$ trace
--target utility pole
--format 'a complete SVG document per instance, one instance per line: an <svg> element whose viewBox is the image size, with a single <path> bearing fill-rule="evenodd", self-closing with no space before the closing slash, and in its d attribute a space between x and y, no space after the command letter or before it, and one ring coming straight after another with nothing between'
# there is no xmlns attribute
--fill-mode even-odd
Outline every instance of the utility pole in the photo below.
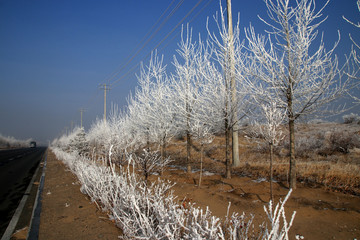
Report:
<svg viewBox="0 0 360 240"><path fill-rule="evenodd" d="M83 112L85 112L85 110L86 109L82 108L78 111L80 111L81 121L81 128L83 128Z"/></svg>
<svg viewBox="0 0 360 240"><path fill-rule="evenodd" d="M235 70L234 61L235 63L234 54L234 47L233 42L234 44L233 33L232 15L231 6L231 0L227 0L227 13L228 27L229 41L230 71L230 75L231 83L230 81L231 95L231 103L230 108L232 111L232 122L231 120L232 128L232 163L234 167L236 167L240 165L239 154L238 137L238 133L237 114L237 110L236 87L235 78L234 73L235 75Z"/></svg>
<svg viewBox="0 0 360 240"><path fill-rule="evenodd" d="M104 122L106 122L106 92L110 90L109 86L106 84L102 84L102 88L100 89L104 89Z"/></svg>

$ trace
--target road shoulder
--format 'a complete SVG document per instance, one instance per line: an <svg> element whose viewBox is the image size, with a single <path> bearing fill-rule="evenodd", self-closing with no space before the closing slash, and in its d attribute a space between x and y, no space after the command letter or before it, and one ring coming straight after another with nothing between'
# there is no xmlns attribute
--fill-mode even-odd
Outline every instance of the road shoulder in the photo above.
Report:
<svg viewBox="0 0 360 240"><path fill-rule="evenodd" d="M97 209L96 205L90 201L88 197L80 192L80 186L76 178L64 165L61 161L57 160L53 153L49 151L45 178L45 182L42 197L42 208L40 221L39 240L62 239L118 239L118 236L121 235L121 230L115 226L115 224L109 220L106 214Z"/></svg>

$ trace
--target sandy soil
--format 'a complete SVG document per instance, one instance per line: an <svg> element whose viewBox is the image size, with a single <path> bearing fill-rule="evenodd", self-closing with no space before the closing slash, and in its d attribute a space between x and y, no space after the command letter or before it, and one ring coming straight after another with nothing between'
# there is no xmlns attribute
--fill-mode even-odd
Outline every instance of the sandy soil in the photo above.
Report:
<svg viewBox="0 0 360 240"><path fill-rule="evenodd" d="M88 198L79 191L80 187L72 173L66 170L62 162L56 160L53 154L49 152L43 197L39 240L60 239L117 239L121 232L113 222L109 221L105 213L101 212ZM308 239L360 239L360 198L340 193L331 192L321 187L310 187L299 183L298 188L292 195L285 207L289 218L293 211L297 211L290 238L295 239L295 235L299 234ZM245 177L234 177L230 179L225 179L221 176L208 174L203 177L202 187L197 187L198 173L194 173L189 176L182 170L172 168L164 172L163 177L177 183L174 187L174 192L178 197L178 202L194 202L199 206L204 207L208 206L215 216L222 217L226 214L229 202L232 202L230 211L245 212L250 218L250 213L255 214L254 221L256 227L266 219L263 207L268 202L269 196L268 192L269 183L260 179L252 179ZM274 183L274 189L275 199L284 198L288 190L282 183ZM152 176L153 180L158 176Z"/></svg>

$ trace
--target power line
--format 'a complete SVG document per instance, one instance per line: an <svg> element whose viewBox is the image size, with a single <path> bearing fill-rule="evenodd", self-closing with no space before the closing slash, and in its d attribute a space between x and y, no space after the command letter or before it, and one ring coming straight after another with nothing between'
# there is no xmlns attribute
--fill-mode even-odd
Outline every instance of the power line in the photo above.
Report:
<svg viewBox="0 0 360 240"><path fill-rule="evenodd" d="M195 6L191 9L171 31L155 46L142 60L142 61L148 58L154 50L164 42L179 26L198 6L203 0L199 0ZM124 78L137 67L138 67L140 63L137 64L127 72L123 75L117 80L112 83L111 86L113 86L117 83Z"/></svg>
<svg viewBox="0 0 360 240"><path fill-rule="evenodd" d="M155 36L161 29L164 25L170 18L178 9L182 4L184 0L181 0L176 6L170 13L157 29L151 35L147 41L143 44L141 48L136 51L136 52L120 70L121 71L123 69L132 62L132 61L148 44Z"/></svg>
<svg viewBox="0 0 360 240"><path fill-rule="evenodd" d="M202 11L203 13L203 9L204 11L212 1L213 0L209 0L201 9L188 23L190 23L194 21L200 14ZM179 32L175 34L168 43L159 50L160 51L164 50L169 44L170 43L181 33Z"/></svg>
<svg viewBox="0 0 360 240"><path fill-rule="evenodd" d="M109 82L131 62L136 56L148 43L155 35L155 33L151 34L151 39L144 43L141 49L140 49L136 52L134 56L130 57L136 50L144 41L152 31L158 24L168 11L171 7L175 1L176 0L173 0L162 14L155 23L150 29L147 33L142 39L131 54L127 57L127 62L119 65L118 69L120 68L120 70L115 70L115 71L111 73L108 77L103 80L100 85L103 86L101 89L104 89L104 119L106 122L106 92L111 89L109 88L110 84L104 84L104 82ZM157 33L161 28L178 9L182 4L184 0L180 0L175 7L169 14L161 25L157 28L156 33ZM89 102L89 106L95 100L99 92L99 87L96 92L90 97ZM82 117L82 113L81 111L81 115ZM132 70L135 68L131 69Z"/></svg>
<svg viewBox="0 0 360 240"><path fill-rule="evenodd" d="M106 122L106 92L110 90L110 86L113 86L127 76L132 72L139 66L141 61L143 61L150 56L150 54L166 40L179 26L199 5L203 0L199 0L197 3L181 20L147 55L139 62L131 68L118 79L114 81L111 85L109 82L128 66L133 60L145 47L154 37L162 28L180 7L183 4L184 0L180 0L162 22L161 20L171 8L175 1L173 0L150 29L147 33L142 39L133 51L127 58L127 63L119 65L120 70L116 70L109 76L111 77L106 78L102 81L101 88L98 88L96 92L92 96L89 101L89 106L96 99L99 93L99 89L104 89L104 118ZM188 22L192 22L213 0L209 0L193 18ZM150 36L151 31L161 22L161 23ZM177 33L170 41L168 44L178 35ZM142 42L143 44L140 49L136 50L141 44ZM150 38L143 43L148 36ZM106 80L109 84L103 84ZM161 49L163 49L167 46L165 46ZM132 56L130 55L135 54Z"/></svg>
<svg viewBox="0 0 360 240"><path fill-rule="evenodd" d="M161 29L164 25L176 11L177 11L184 1L185 0L180 0L178 3L161 24L161 25L156 28L155 32L152 33L145 43L143 43L148 36L170 8L173 4L175 0L173 0L170 4L158 19L156 22L138 44L134 49L130 55L126 58L126 62L119 65L118 70L115 71L110 75L111 76L102 82L107 81L108 83L125 68L126 68L139 53L142 49L143 50L146 46L154 37ZM141 46L140 50L138 48Z"/></svg>

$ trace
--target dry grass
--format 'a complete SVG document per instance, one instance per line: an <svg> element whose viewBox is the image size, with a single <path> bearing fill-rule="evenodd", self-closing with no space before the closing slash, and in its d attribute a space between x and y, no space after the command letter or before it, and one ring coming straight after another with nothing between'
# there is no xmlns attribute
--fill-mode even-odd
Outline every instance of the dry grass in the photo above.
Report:
<svg viewBox="0 0 360 240"><path fill-rule="evenodd" d="M297 180L312 185L323 185L334 191L340 191L360 195L360 152L358 144L360 125L334 124L299 125L297 135L297 139L302 139L297 146ZM244 136L240 136L239 143L241 166L233 169L233 174L255 178L263 177L268 179L269 173L269 156L265 145L259 146L257 142L247 140ZM223 136L216 136L212 144L205 147L205 154L204 167L206 171L214 172L224 174L225 170L225 140ZM288 153L285 140L282 146L278 147L273 166L275 179L287 184L289 167L288 160ZM185 167L186 151L185 140L174 139L167 147L167 152L178 166ZM192 165L194 170L200 169L198 159L200 159L199 145L195 142L192 147ZM346 151L342 151L347 147Z"/></svg>

